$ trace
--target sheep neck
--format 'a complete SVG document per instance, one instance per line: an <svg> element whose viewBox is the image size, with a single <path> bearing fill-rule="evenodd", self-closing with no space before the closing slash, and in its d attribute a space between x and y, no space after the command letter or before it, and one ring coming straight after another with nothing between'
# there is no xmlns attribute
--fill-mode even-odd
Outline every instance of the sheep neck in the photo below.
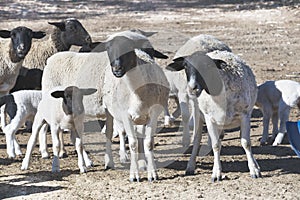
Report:
<svg viewBox="0 0 300 200"><path fill-rule="evenodd" d="M14 63L18 63L22 61L23 61L23 59L18 57L15 51L12 46L12 43L10 43L9 48L9 54L10 60Z"/></svg>
<svg viewBox="0 0 300 200"><path fill-rule="evenodd" d="M62 38L62 31L57 28L54 28L53 33L51 35L51 39L55 46L55 48L59 51L57 52L64 51L68 51L70 49L71 45L65 43L63 39Z"/></svg>

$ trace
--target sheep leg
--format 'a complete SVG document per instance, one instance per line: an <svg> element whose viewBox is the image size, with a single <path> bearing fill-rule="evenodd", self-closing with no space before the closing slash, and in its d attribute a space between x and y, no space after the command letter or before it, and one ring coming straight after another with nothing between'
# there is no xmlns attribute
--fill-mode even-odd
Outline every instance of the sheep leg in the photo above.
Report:
<svg viewBox="0 0 300 200"><path fill-rule="evenodd" d="M58 126L54 125L51 124L51 131L53 150L53 155L52 168L52 172L60 172L60 168L59 155L60 146L59 135L59 131L60 131Z"/></svg>
<svg viewBox="0 0 300 200"><path fill-rule="evenodd" d="M273 126L272 133L272 139L273 141L278 133L278 112L276 111L277 112L273 112L272 117L272 122Z"/></svg>
<svg viewBox="0 0 300 200"><path fill-rule="evenodd" d="M59 158L65 158L67 157L67 153L65 152L67 152L64 146L64 142L63 135L64 135L63 131L60 131L59 134L60 147L59 154ZM75 143L72 144L75 145Z"/></svg>
<svg viewBox="0 0 300 200"><path fill-rule="evenodd" d="M121 163L125 163L128 162L129 158L127 153L126 150L125 138L126 134L125 131L123 131L119 134L120 140L120 149L119 153L120 157L120 161Z"/></svg>
<svg viewBox="0 0 300 200"><path fill-rule="evenodd" d="M43 160L44 159L46 159L50 158L47 147L47 136L48 124L44 124L41 128L39 132L39 149L42 155Z"/></svg>
<svg viewBox="0 0 300 200"><path fill-rule="evenodd" d="M245 152L247 157L249 170L250 170L250 174L252 178L256 178L261 177L260 167L259 166L253 155L251 148L250 133L250 115L252 114L246 114L242 116L241 121L241 144L244 149Z"/></svg>
<svg viewBox="0 0 300 200"><path fill-rule="evenodd" d="M19 145L16 139L15 134L18 130L23 124L26 120L26 113L23 112L19 109L14 117L10 122L8 125L3 128L3 132L5 133L7 145L7 153L9 158L14 158L16 154L18 155L22 155L22 153Z"/></svg>
<svg viewBox="0 0 300 200"><path fill-rule="evenodd" d="M80 173L86 173L87 171L85 164L84 156L83 153L84 151L82 142L81 138L81 134L75 130L71 131L71 139L75 146L78 157L78 166L80 170Z"/></svg>
<svg viewBox="0 0 300 200"><path fill-rule="evenodd" d="M202 134L203 124L204 122L200 117L199 120L196 124L195 122L196 134L194 135L193 142L193 147L191 156L187 165L186 171L185 174L188 175L194 175L194 173L196 166L196 158L199 152L200 148L200 143L202 138Z"/></svg>
<svg viewBox="0 0 300 200"><path fill-rule="evenodd" d="M34 121L32 129L32 133L29 139L27 146L27 148L25 156L22 162L21 170L27 170L29 168L31 155L34 147L35 146L38 134L43 124L43 120L39 115L39 113L37 113Z"/></svg>
<svg viewBox="0 0 300 200"><path fill-rule="evenodd" d="M211 140L211 144L214 156L214 161L211 179L213 181L211 182L219 181L221 180L221 176L222 168L221 164L220 159L221 143L220 136L222 130L219 129L216 124L215 124L208 118L205 119L209 135L209 136Z"/></svg>
<svg viewBox="0 0 300 200"><path fill-rule="evenodd" d="M114 168L114 164L113 159L111 145L112 147L112 143L113 127L113 118L111 114L106 109L106 127L105 131L106 139L106 144L105 161L105 169L112 169Z"/></svg>
<svg viewBox="0 0 300 200"><path fill-rule="evenodd" d="M2 107L1 105L0 111L1 125L2 131L4 129L7 124L6 121L6 116L5 107L6 107L4 104Z"/></svg>
<svg viewBox="0 0 300 200"><path fill-rule="evenodd" d="M290 107L286 105L285 104L284 102L280 102L279 109L279 114L280 122L279 131L273 143L273 146L277 146L277 145L281 144L285 134L286 130L286 121L288 121L290 112Z"/></svg>
<svg viewBox="0 0 300 200"><path fill-rule="evenodd" d="M174 122L174 118L171 117L167 106L165 106L164 109L164 126L167 127L171 127Z"/></svg>
<svg viewBox="0 0 300 200"><path fill-rule="evenodd" d="M262 137L260 141L261 145L265 145L268 140L269 130L270 116L271 118L272 108L270 106L266 105L265 105L263 109L263 132Z"/></svg>
<svg viewBox="0 0 300 200"><path fill-rule="evenodd" d="M184 94L178 94L178 98L179 98L181 112L182 116L183 130L183 136L182 143L184 147L188 147L190 144L190 139L189 122L190 115L189 111L188 104L189 101L187 95L183 93Z"/></svg>
<svg viewBox="0 0 300 200"><path fill-rule="evenodd" d="M139 176L138 165L138 140L136 132L135 132L133 123L130 117L128 116L123 116L123 124L126 132L128 136L129 147L131 155L130 174L129 178L131 183L132 182L136 181L139 182L140 178Z"/></svg>
<svg viewBox="0 0 300 200"><path fill-rule="evenodd" d="M156 164L155 164L153 151L154 145L154 135L156 131L158 117L161 112L161 108L159 105L152 109L150 114L151 114L149 123L146 125L144 143L144 148L145 156L147 161L148 181L151 182L157 180L158 176L157 173Z"/></svg>
<svg viewBox="0 0 300 200"><path fill-rule="evenodd" d="M171 118L172 116L174 120L175 119L179 117L181 113L181 110L178 98L177 97L173 98L175 99L175 102L177 106L176 110L172 113Z"/></svg>

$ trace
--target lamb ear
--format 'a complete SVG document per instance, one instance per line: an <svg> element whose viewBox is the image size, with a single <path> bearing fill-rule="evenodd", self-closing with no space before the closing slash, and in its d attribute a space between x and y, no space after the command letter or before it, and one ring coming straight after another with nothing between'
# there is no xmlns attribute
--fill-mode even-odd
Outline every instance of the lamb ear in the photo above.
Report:
<svg viewBox="0 0 300 200"><path fill-rule="evenodd" d="M10 38L10 35L11 31L5 30L0 30L0 37L5 38Z"/></svg>
<svg viewBox="0 0 300 200"><path fill-rule="evenodd" d="M48 22L48 24L53 25L60 29L61 31L65 31L66 30L65 27L65 23L63 22Z"/></svg>
<svg viewBox="0 0 300 200"><path fill-rule="evenodd" d="M33 38L38 39L40 39L46 36L46 33L42 31L35 31L37 32L33 31L32 34L33 32Z"/></svg>
<svg viewBox="0 0 300 200"><path fill-rule="evenodd" d="M179 71L183 69L184 69L185 63L185 59L184 57L181 57L174 59L172 64L171 62L166 68L167 70L174 71Z"/></svg>
<svg viewBox="0 0 300 200"><path fill-rule="evenodd" d="M80 89L81 93L84 95L90 95L96 92L98 90L93 88L88 88L86 89Z"/></svg>
<svg viewBox="0 0 300 200"><path fill-rule="evenodd" d="M64 91L55 91L51 93L51 96L55 98L63 98L64 96Z"/></svg>

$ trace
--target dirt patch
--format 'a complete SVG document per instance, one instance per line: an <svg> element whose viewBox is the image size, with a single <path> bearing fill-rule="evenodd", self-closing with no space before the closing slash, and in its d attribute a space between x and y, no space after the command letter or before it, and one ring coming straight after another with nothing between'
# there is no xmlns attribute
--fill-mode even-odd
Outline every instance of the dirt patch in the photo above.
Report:
<svg viewBox="0 0 300 200"><path fill-rule="evenodd" d="M129 183L129 163L121 165L118 158L118 138L114 139L113 149L116 169L104 171L105 136L100 133L98 122L90 122L86 124L84 142L95 165L87 174L80 174L77 165L77 156L73 146L67 141L67 149L69 156L61 160L61 174L51 174L51 160L42 160L37 147L34 151L30 170L21 172L20 168L22 159L8 160L6 156L5 136L0 134L0 198L25 199L64 199L68 198L79 199L192 199L200 198L209 199L299 199L300 161L291 149L286 139L283 145L277 147L265 146L258 146L262 131L262 119L260 114L251 120L251 139L254 155L260 165L263 177L259 179L251 179L249 175L246 156L240 144L239 131L235 130L226 133L222 146L221 158L223 169L224 181L217 183L210 183L213 160L212 156L202 156L197 158L197 167L195 176L184 176L185 168L191 152L191 148L184 148L180 145L182 136L180 120L176 121L174 128L163 128L160 122L155 141L155 154L160 180L154 183L148 183L146 179L146 173L140 174L143 178L140 183ZM40 29L49 32L50 28L46 22L68 17L78 17L96 42L103 40L110 34L119 31L137 28L147 31L157 31L158 33L150 38L153 46L168 55L170 59L159 62L163 68L170 61L177 49L191 37L201 33L214 35L229 45L235 53L242 57L255 73L258 85L267 80L289 79L300 81L299 67L300 63L300 10L298 1L211 1L92 1L88 2L74 1L6 1L0 4L2 12L0 19L1 29L6 28L10 29L16 26L25 25L36 30ZM19 133L17 137L24 153L30 133ZM290 117L291 121L300 119L299 111L293 108ZM202 144L206 143L205 135Z"/></svg>

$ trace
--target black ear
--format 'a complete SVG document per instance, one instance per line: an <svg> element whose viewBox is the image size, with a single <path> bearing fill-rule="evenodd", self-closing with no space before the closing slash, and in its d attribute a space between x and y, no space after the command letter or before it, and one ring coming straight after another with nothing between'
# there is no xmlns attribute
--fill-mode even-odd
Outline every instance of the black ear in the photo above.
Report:
<svg viewBox="0 0 300 200"><path fill-rule="evenodd" d="M169 57L156 50L154 50L154 55L153 56L157 58L166 59Z"/></svg>
<svg viewBox="0 0 300 200"><path fill-rule="evenodd" d="M106 42L95 42L91 44L90 43L91 52L102 52L107 50L106 46Z"/></svg>
<svg viewBox="0 0 300 200"><path fill-rule="evenodd" d="M166 68L167 70L174 71L179 71L183 69L184 69L185 63L185 59L184 57L180 57L175 59L174 58L173 63L169 64Z"/></svg>
<svg viewBox="0 0 300 200"><path fill-rule="evenodd" d="M36 32L32 32L33 34L33 38L38 39L40 39L46 36L46 33L42 31L38 31Z"/></svg>
<svg viewBox="0 0 300 200"><path fill-rule="evenodd" d="M10 34L11 32L7 30L0 30L0 37L5 38L10 38Z"/></svg>
<svg viewBox="0 0 300 200"><path fill-rule="evenodd" d="M66 30L65 27L65 23L63 22L48 22L48 24L53 25L60 29L61 31L65 31Z"/></svg>
<svg viewBox="0 0 300 200"><path fill-rule="evenodd" d="M90 95L96 92L98 90L93 88L88 88L86 89L80 89L81 93L84 95Z"/></svg>
<svg viewBox="0 0 300 200"><path fill-rule="evenodd" d="M64 96L64 91L55 91L51 93L51 96L55 98L63 98Z"/></svg>
<svg viewBox="0 0 300 200"><path fill-rule="evenodd" d="M214 62L218 69L222 69L226 67L227 65L227 63L222 60L217 59L213 59Z"/></svg>

